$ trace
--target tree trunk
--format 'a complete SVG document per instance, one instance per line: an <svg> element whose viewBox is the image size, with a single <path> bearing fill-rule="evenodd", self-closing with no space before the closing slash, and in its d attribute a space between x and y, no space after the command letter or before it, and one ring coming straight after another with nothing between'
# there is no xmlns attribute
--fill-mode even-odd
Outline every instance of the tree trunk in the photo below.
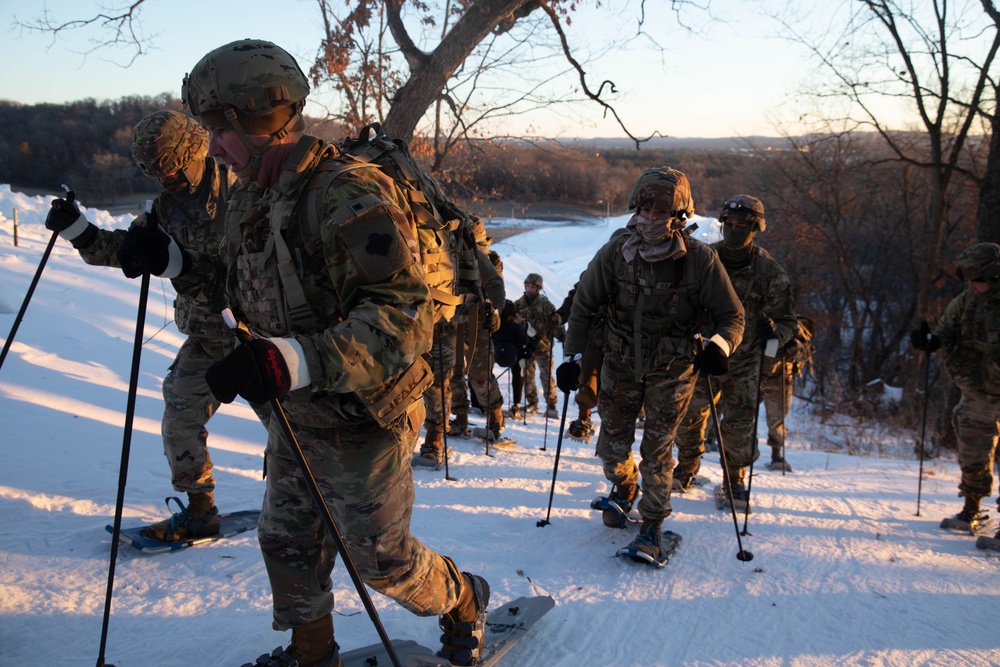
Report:
<svg viewBox="0 0 1000 667"><path fill-rule="evenodd" d="M444 89L450 77L464 62L468 56L501 22L518 8L526 4L526 0L482 0L470 4L468 10L449 32L434 51L428 54L416 55L411 51L405 53L411 71L406 83L398 90L383 124L387 135L407 141L411 141L418 123ZM398 17L399 5L394 5L389 8Z"/></svg>
<svg viewBox="0 0 1000 667"><path fill-rule="evenodd" d="M979 198L976 232L978 241L985 242L1000 243L1000 109L991 119L992 133L984 176Z"/></svg>

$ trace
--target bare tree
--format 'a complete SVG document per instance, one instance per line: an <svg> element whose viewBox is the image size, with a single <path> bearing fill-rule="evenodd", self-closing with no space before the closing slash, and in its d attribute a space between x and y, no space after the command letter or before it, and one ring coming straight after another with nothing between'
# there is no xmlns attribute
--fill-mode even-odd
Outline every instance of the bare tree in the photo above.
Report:
<svg viewBox="0 0 1000 667"><path fill-rule="evenodd" d="M915 166L925 174L929 196L927 222L913 222L908 233L925 241L913 247L915 264L920 267L915 318L927 318L931 314L930 294L946 260L944 243L955 189L963 186L955 177L983 184L982 176L970 170L966 149L980 114L996 117L996 86L990 75L1000 46L1000 24L970 0L915 2L904 0L854 0L842 6L850 15L842 29L827 40L801 34L786 20L783 24L794 41L811 48L833 80L814 92L827 99L840 97L849 101L848 118L863 129L875 130L892 153L887 158ZM909 101L920 126L912 128L892 127L892 121L879 104L886 101ZM984 8L993 6L989 0L981 0Z"/></svg>

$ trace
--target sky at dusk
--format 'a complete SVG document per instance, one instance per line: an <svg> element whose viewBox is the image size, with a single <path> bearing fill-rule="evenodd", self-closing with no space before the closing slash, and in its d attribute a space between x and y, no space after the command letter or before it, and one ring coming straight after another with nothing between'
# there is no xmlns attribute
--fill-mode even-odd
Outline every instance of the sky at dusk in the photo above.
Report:
<svg viewBox="0 0 1000 667"><path fill-rule="evenodd" d="M752 2L714 3L711 14L690 8L680 15L688 29L682 29L667 2L645 2L645 36L635 36L639 2L628 3L618 19L608 11L589 8L577 10L567 35L578 54L589 55L588 72L594 88L603 80L614 81L620 94L613 101L623 121L638 137L658 132L674 137L720 137L776 134L776 119L795 117L796 95L815 73L815 64L802 47L780 37L780 25L762 14L777 1L761 0ZM140 7L141 28L151 45L149 53L128 64L131 54L126 48L86 53L103 33L89 28L66 33L59 38L21 27L47 16L52 24L93 17L101 6L109 14L121 4L54 0L0 0L0 56L6 64L1 98L26 104L57 103L89 98L100 100L132 95L153 96L167 91L179 97L181 80L202 55L220 45L242 38L266 39L283 46L297 58L305 71L312 61L322 35L318 4L312 0L236 1L148 0ZM592 102L572 112L552 108L536 115L506 121L508 131L554 137L596 137L623 136L612 118L602 118L602 109ZM337 101L329 94L314 90L307 113L321 117ZM567 91L577 82L573 72L559 79ZM612 39L618 47L610 51L601 48Z"/></svg>

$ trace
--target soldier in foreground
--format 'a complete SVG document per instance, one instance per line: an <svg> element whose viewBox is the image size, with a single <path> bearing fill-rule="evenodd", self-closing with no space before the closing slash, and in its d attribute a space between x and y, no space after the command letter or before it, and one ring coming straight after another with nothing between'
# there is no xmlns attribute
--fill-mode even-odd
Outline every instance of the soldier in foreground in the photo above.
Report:
<svg viewBox="0 0 1000 667"><path fill-rule="evenodd" d="M727 372L729 354L741 342L744 320L743 309L714 250L680 232L695 209L687 176L669 166L647 169L636 181L627 204L636 212L626 226L626 233L616 235L598 251L581 277L574 296L565 345L566 360L557 372L560 390L571 391L580 373L578 361L586 350L594 320L603 312L606 318L605 356L601 369L598 410L602 423L596 447L607 479L615 486L603 505L602 520L610 527L625 527L627 515L639 495L640 472L643 494L637 505L643 526L626 553L636 559L656 565L664 563L660 534L663 520L671 514L670 496L673 470L672 447L677 428L690 400L698 370L715 375ZM645 404L646 422L640 446L641 461L637 467L632 458L636 418ZM710 322L716 331L701 350L696 347L694 335L701 320Z"/></svg>
<svg viewBox="0 0 1000 667"><path fill-rule="evenodd" d="M942 347L946 367L953 382L961 391L961 398L953 413L953 421L958 441L958 459L961 470L959 494L965 498L963 509L955 516L942 522L942 526L974 531L993 522L980 507L982 498L991 496L993 486L993 468L1000 431L1000 245L992 243L976 243L962 253L957 262L958 277L966 283L966 289L948 304L937 326L932 333L927 322L911 333L911 346L930 354Z"/></svg>
<svg viewBox="0 0 1000 667"><path fill-rule="evenodd" d="M243 186L230 203L225 229L240 242L227 257L186 251L170 237L137 236L132 269L176 277L179 288L197 289L206 276L224 275L230 304L256 336L209 370L208 380L214 394L225 402L239 394L255 402L280 399L305 456L365 583L418 615L439 615L443 644L440 654L455 664L475 665L482 647L489 587L484 578L462 572L453 561L430 550L409 533L414 491L410 459L425 415L421 396L432 378L424 356L432 342L432 305L416 245L416 226L401 189L376 167L338 156L337 148L304 133L303 106L310 87L300 67L286 51L265 40L240 40L212 50L196 64L184 81L183 101L211 133L210 154L234 170ZM292 642L275 662L280 667L335 667L341 663L332 625L332 571L337 554L275 418L268 436L266 491L259 527L259 542L272 587L274 630L292 630Z"/></svg>
<svg viewBox="0 0 1000 667"><path fill-rule="evenodd" d="M165 455L170 465L173 489L188 496L187 506L174 497L180 508L172 517L146 528L148 536L165 541L212 536L219 532L219 517L214 501L215 480L207 444L207 423L220 405L204 380L206 370L234 349L234 340L219 314L225 302L207 292L178 293L174 306L174 320L179 331L187 336L161 384L165 405L161 428ZM224 220L228 195L237 178L231 171L208 156L209 133L194 120L176 111L156 111L139 121L133 130L132 151L136 163L144 174L157 180L164 189L152 203L156 220L184 246L195 251L216 252L224 238ZM88 264L118 267L117 253L126 230L102 230L87 221L75 206L57 198L47 218L46 226L71 242ZM147 225L145 213L132 222L132 227ZM267 407L255 406L259 416L266 422Z"/></svg>

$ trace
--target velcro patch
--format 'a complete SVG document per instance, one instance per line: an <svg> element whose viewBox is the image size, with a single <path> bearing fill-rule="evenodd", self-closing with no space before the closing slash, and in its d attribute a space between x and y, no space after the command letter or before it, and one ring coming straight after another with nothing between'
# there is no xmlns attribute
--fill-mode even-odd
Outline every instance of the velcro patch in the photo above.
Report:
<svg viewBox="0 0 1000 667"><path fill-rule="evenodd" d="M393 274L408 266L414 261L402 235L396 225L389 207L386 203L373 197L363 197L347 203L354 215L341 223L338 231L360 274L367 281L373 283L382 282Z"/></svg>

